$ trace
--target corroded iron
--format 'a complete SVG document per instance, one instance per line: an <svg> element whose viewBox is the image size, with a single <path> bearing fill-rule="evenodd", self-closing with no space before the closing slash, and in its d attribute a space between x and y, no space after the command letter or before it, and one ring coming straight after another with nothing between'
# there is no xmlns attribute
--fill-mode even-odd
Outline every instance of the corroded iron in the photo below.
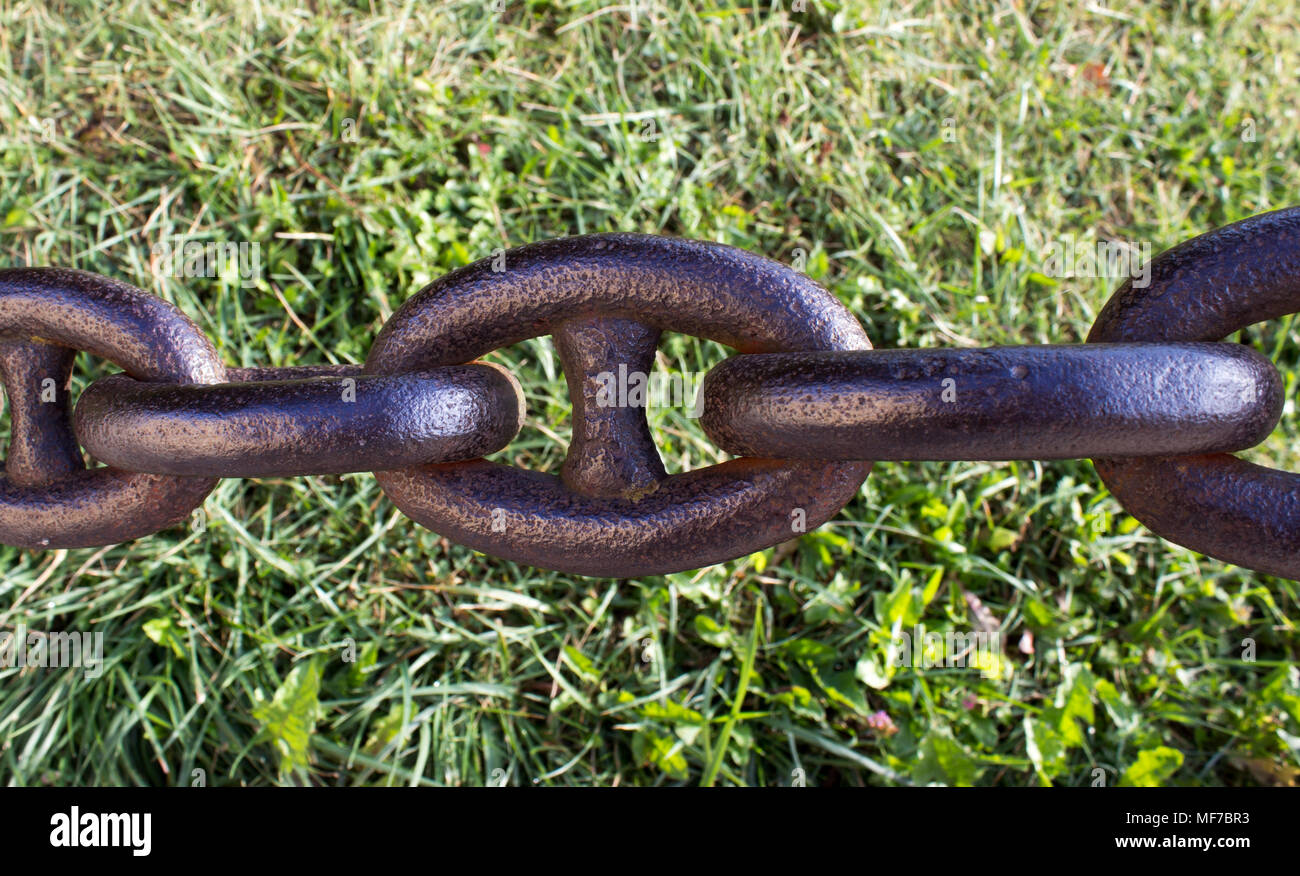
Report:
<svg viewBox="0 0 1300 876"><path fill-rule="evenodd" d="M141 382L116 374L88 386L75 407L76 435L94 457L116 467L161 474L253 477L333 474L475 458L501 449L518 433L523 417L522 391L511 374L492 364L475 364L393 376L362 376L360 366L317 366L281 369L229 369L227 383L215 385L173 385Z"/></svg>
<svg viewBox="0 0 1300 876"><path fill-rule="evenodd" d="M3 464L4 481L19 487L38 487L84 468L85 464L68 419L69 407L67 403L75 357L75 350L38 341L0 339L0 376L3 380L11 418L10 440ZM55 398L53 403L41 400L52 393Z"/></svg>
<svg viewBox="0 0 1300 876"><path fill-rule="evenodd" d="M133 538L178 522L203 500L219 476L300 475L372 470L399 509L447 537L504 558L579 574L626 577L691 569L750 553L822 524L855 495L875 459L1056 459L1089 455L1119 502L1161 536L1222 559L1300 580L1300 475L1260 468L1221 452L1253 445L1275 425L1281 406L1280 379L1266 359L1240 345L1211 343L1250 323L1300 310L1300 209L1262 215L1197 238L1162 254L1143 275L1149 286L1123 285L1103 310L1085 346L873 352L859 323L828 291L783 265L726 246L642 235L597 235L535 243L453 272L420 291L384 326L364 366L226 370L196 326L172 306L131 286L85 272L56 269L0 270L0 370L13 428L0 489L0 542L35 548L94 546ZM649 374L661 331L680 331L719 341L746 354L715 367L704 385L704 427L723 448L746 457L670 477L659 457L640 402L608 403L606 376L627 371ZM472 360L497 348L545 334L554 335L573 403L572 441L558 476L476 459L504 447L520 427L523 394L502 369ZM69 385L76 350L108 358L126 371L93 383L70 416ZM87 469L77 439L110 466Z"/></svg>
<svg viewBox="0 0 1300 876"><path fill-rule="evenodd" d="M688 332L750 352L869 349L870 344L856 319L827 290L781 264L730 247L647 235L607 234L548 241L507 251L502 259L487 259L442 277L407 301L381 331L366 362L366 373L391 374L466 362L496 348L543 334L555 334L574 402L573 443L561 477L485 462L433 465L376 473L382 487L404 513L433 530L482 551L521 562L580 574L627 577L691 569L748 553L797 536L801 525L818 526L848 502L869 472L870 463L742 460L666 477L644 422L644 411L602 408L597 404L598 374L622 362L631 370L648 365L660 330Z"/></svg>
<svg viewBox="0 0 1300 876"><path fill-rule="evenodd" d="M180 383L214 383L224 379L225 370L210 342L188 318L167 302L128 285L87 272L49 268L0 270L0 338L7 340L0 363L11 412L12 438L4 476L0 478L0 542L36 549L96 546L132 539L175 524L197 507L216 483L214 478L171 477L102 468L84 469L68 420L68 387L74 350L83 350L110 359L136 379Z"/></svg>
<svg viewBox="0 0 1300 876"><path fill-rule="evenodd" d="M1261 442L1277 424L1283 401L1280 377L1268 359L1240 345L1200 344L1123 344L774 354L736 357L718 364L705 379L702 426L718 446L732 454L788 458L903 460L998 460L1167 455L1243 449Z"/></svg>
<svg viewBox="0 0 1300 876"><path fill-rule="evenodd" d="M1150 282L1141 289L1126 281L1105 305L1089 335L1089 342L1217 340L1253 323L1300 311L1300 207L1262 214L1209 232L1159 254L1150 266ZM1094 459L1096 470L1123 507L1161 537L1222 560L1269 573L1300 579L1300 475L1261 467L1226 454L1145 459Z"/></svg>
<svg viewBox="0 0 1300 876"><path fill-rule="evenodd" d="M481 460L378 473L385 491L408 516L455 541L516 562L583 575L626 578L697 568L742 556L776 542L796 538L806 526L820 525L852 497L864 478L819 462L743 459L667 477L655 491L636 501L578 494L555 476Z"/></svg>

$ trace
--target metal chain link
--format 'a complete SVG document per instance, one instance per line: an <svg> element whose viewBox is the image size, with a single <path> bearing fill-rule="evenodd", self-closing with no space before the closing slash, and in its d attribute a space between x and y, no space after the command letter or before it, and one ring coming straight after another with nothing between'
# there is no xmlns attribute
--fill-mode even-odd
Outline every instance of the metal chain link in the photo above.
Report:
<svg viewBox="0 0 1300 876"><path fill-rule="evenodd" d="M227 369L195 324L171 304L123 283L83 271L27 267L0 271L0 372L11 415L11 439L0 481L0 542L35 549L97 546L136 538L185 520L222 477L293 476L373 470L383 490L408 517L453 540L506 559L582 575L628 577L692 569L759 551L830 519L855 496L875 460L989 460L1093 458L1102 480L1125 508L1160 536L1217 558L1300 580L1300 476L1252 465L1227 454L1261 442L1276 426L1283 404L1282 380L1268 359L1241 345L1216 342L1245 325L1300 310L1300 207L1256 216L1193 239L1158 256L1142 289L1126 281L1104 308L1084 345L874 351L856 317L821 285L779 263L728 246L648 235L600 234L530 244L450 273L414 295L383 326L364 366ZM743 353L714 366L702 384L702 426L720 448L741 458L687 473L668 476L652 440L643 397L609 403L609 374L649 373L661 331L683 332L724 343ZM559 477L483 460L508 445L524 422L524 395L512 374L474 359L501 347L546 334L554 335L573 403L573 436ZM79 349L109 359L125 371L92 383L71 408L72 360ZM87 468L78 445L107 465Z"/></svg>

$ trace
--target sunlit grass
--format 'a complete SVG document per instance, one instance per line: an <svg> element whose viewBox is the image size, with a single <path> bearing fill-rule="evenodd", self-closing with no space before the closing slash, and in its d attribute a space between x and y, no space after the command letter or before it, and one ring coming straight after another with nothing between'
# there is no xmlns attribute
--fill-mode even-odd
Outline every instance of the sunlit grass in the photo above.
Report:
<svg viewBox="0 0 1300 876"><path fill-rule="evenodd" d="M1118 280L1042 278L1042 249L1059 236L1151 242L1155 252L1214 226L1297 201L1297 12L1287 3L808 3L812 11L636 1L635 9L585 2L390 4L116 4L10 5L0 31L0 227L5 265L70 265L124 279L174 302L211 335L227 361L243 367L362 361L383 320L427 281L504 246L592 231L633 230L721 241L804 267L857 313L878 348L1079 342ZM1087 461L1033 464L879 464L857 498L830 524L788 545L703 571L625 582L569 577L500 561L451 544L400 516L368 476L223 481L205 504L205 529L177 529L114 548L36 554L0 548L0 628L103 631L107 667L97 680L72 672L0 669L0 779L7 783L656 784L1062 783L1141 781L1212 784L1293 783L1300 760L1300 686L1294 673L1296 585L1207 560L1155 538L1117 507ZM490 355L519 375L529 401L527 428L498 459L554 473L562 462L571 406L549 339ZM1006 641L998 678L966 668L883 670L892 628L971 631L991 619ZM154 274L152 246L175 237L260 243L264 272L259 285ZM653 415L670 471L718 461L696 420L671 410ZM1245 334L1295 382L1297 335L1289 319ZM714 343L667 335L661 353L676 371L704 371L727 353ZM1253 459L1300 467L1292 412ZM77 387L112 367L82 355Z"/></svg>

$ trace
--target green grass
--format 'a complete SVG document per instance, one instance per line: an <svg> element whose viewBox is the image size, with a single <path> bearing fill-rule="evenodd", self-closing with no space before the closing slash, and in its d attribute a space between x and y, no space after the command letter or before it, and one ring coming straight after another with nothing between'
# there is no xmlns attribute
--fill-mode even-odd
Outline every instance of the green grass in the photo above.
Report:
<svg viewBox="0 0 1300 876"><path fill-rule="evenodd" d="M228 362L242 367L362 361L382 321L426 282L504 246L592 231L632 230L720 241L789 262L807 253L805 270L852 307L879 348L1079 342L1118 280L1039 277L1042 247L1062 235L1151 242L1156 251L1222 223L1300 200L1295 92L1300 14L1287 2L957 3L754 5L565 2L317 4L269 3L10 4L0 27L0 265L70 265L124 279L174 302L211 335ZM516 566L452 544L402 517L368 476L223 481L205 503L206 522L105 549L36 553L0 547L0 629L103 631L107 666L98 680L76 672L0 669L0 781L9 784L570 784L1092 784L1100 768L1107 783L1293 784L1300 762L1300 686L1295 669L1297 585L1220 564L1158 540L1121 511L1087 462L999 464L879 464L858 497L828 525L780 548L700 571L617 583ZM571 407L549 338L491 354L520 376L529 404L527 428L498 459L555 472L562 461ZM1008 640L997 678L964 668L882 670L891 627L973 631L979 604ZM150 247L177 234L262 244L263 281L252 290L226 280L153 275ZM671 472L720 460L693 419L662 410L651 416ZM1300 348L1290 319L1242 333L1276 361L1293 396ZM704 371L728 353L715 343L668 335L661 347L665 367ZM1280 429L1249 458L1297 469L1297 426L1290 401ZM76 387L113 369L81 355Z"/></svg>

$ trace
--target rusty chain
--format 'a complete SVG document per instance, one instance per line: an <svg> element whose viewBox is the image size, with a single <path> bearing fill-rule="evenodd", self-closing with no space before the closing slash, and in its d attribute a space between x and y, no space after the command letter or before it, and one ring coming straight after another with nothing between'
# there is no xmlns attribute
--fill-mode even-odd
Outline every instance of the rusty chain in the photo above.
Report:
<svg viewBox="0 0 1300 876"><path fill-rule="evenodd" d="M417 293L383 326L363 366L228 369L194 323L170 303L123 283L83 271L49 268L0 270L0 371L11 417L11 439L0 481L0 542L32 549L98 546L132 539L178 524L202 503L219 478L374 472L383 490L406 516L455 541L509 560L583 575L627 577L692 569L745 555L793 537L792 512L806 528L829 521L857 493L875 460L996 460L1089 458L1119 503L1158 535L1214 557L1271 574L1300 579L1300 475L1261 468L1229 455L1263 441L1283 410L1282 380L1267 357L1220 339L1249 324L1300 311L1300 207L1259 215L1190 240L1157 256L1141 289L1130 279L1114 294L1083 345L875 351L854 315L822 286L782 264L728 246L649 235L602 234L540 242L455 270ZM661 331L683 332L727 344L742 353L715 366L703 381L702 426L720 448L740 458L702 469L668 476L650 434L644 399L610 404L608 374L649 373ZM510 443L524 422L524 393L511 373L475 359L501 347L547 334L554 336L573 404L572 440L558 477L484 460ZM76 350L107 358L124 371L91 383L72 408L69 388Z"/></svg>

